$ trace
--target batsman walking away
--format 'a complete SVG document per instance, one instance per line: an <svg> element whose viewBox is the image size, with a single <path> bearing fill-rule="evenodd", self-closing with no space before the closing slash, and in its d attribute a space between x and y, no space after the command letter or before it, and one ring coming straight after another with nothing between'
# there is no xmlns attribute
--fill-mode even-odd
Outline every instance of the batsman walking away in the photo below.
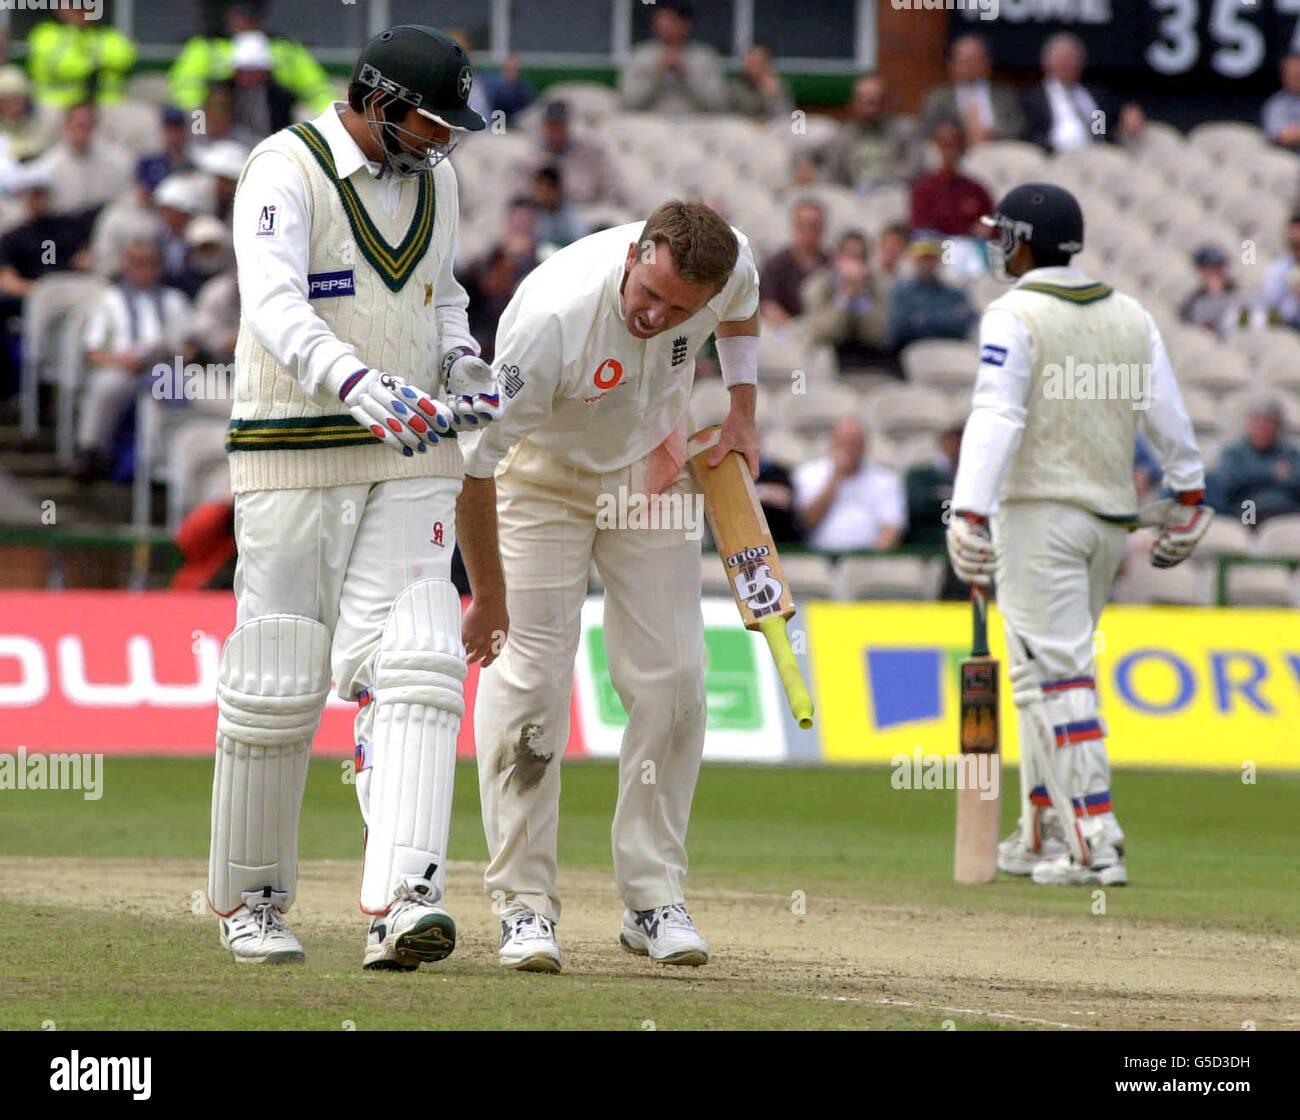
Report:
<svg viewBox="0 0 1300 1120"><path fill-rule="evenodd" d="M994 231L998 258L1015 285L986 309L980 326L980 364L956 476L946 543L955 572L964 582L987 588L996 576L997 602L1004 619L1011 685L1021 740L1021 810L1018 828L998 849L998 868L1045 885L1091 884L1122 885L1128 881L1125 838L1114 809L1105 736L1095 683L1094 634L1122 560L1128 533L1140 523L1158 531L1150 562L1166 568L1186 559L1206 532L1213 513L1204 502L1205 471L1161 335L1152 317L1135 299L1069 265L1083 247L1084 221L1078 201L1055 184L1029 183L1013 188L985 221ZM1172 495L1138 509L1133 477L1134 444L1140 420L1161 464ZM1067 395L1048 387L1064 370L1082 364L1099 371L1099 393ZM1144 387L1143 396L1107 391L1107 385Z"/></svg>

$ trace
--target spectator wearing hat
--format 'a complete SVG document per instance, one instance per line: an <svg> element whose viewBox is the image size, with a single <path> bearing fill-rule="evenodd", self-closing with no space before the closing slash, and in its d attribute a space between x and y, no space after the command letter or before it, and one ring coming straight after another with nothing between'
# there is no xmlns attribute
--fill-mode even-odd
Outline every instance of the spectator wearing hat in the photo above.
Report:
<svg viewBox="0 0 1300 1120"><path fill-rule="evenodd" d="M193 159L196 167L207 179L209 189L210 209L215 215L228 224L232 221L234 198L243 167L250 150L236 140L226 138L195 147Z"/></svg>
<svg viewBox="0 0 1300 1120"><path fill-rule="evenodd" d="M965 339L978 319L965 292L943 282L939 275L941 260L941 243L935 234L921 234L914 239L909 249L914 271L913 278L896 283L891 292L887 348L896 353L912 342L924 339Z"/></svg>
<svg viewBox="0 0 1300 1120"><path fill-rule="evenodd" d="M892 365L891 357L887 347L888 325L888 303L886 287L871 269L869 243L865 234L858 231L847 231L839 238L829 266L810 275L801 289L801 299L805 312L809 342L829 344L834 347L841 370Z"/></svg>
<svg viewBox="0 0 1300 1120"><path fill-rule="evenodd" d="M790 244L772 255L764 264L760 279L760 311L764 322L773 327L782 327L803 313L802 288L809 276L827 266L830 259L823 246L825 227L825 210L819 202L810 198L797 201L791 211L792 234Z"/></svg>
<svg viewBox="0 0 1300 1120"><path fill-rule="evenodd" d="M280 36L267 36L265 24L266 3L261 0L244 0L228 5L225 17L227 36L195 37L188 40L168 72L170 101L185 110L204 107L213 83L228 83L235 73L235 40L240 34L257 33L267 39L270 54L269 69L271 82L287 91L293 100L304 102L315 113L323 112L336 97L329 77L307 48L297 41Z"/></svg>
<svg viewBox="0 0 1300 1120"><path fill-rule="evenodd" d="M191 136L189 116L182 110L174 106L166 106L161 111L162 150L142 157L136 166L137 180L144 180L151 191L168 175L186 172L194 170L194 164L189 151Z"/></svg>
<svg viewBox="0 0 1300 1120"><path fill-rule="evenodd" d="M744 56L741 72L728 82L727 91L730 112L764 122L780 118L789 120L794 104L788 86L774 68L771 48L766 43L754 42Z"/></svg>
<svg viewBox="0 0 1300 1120"><path fill-rule="evenodd" d="M1263 107L1261 118L1262 127L1269 140L1280 147L1294 151L1300 149L1300 53L1289 53L1281 60L1280 69L1282 88L1267 99Z"/></svg>
<svg viewBox="0 0 1300 1120"><path fill-rule="evenodd" d="M30 94L30 82L25 72L17 65L0 66L0 138L7 146L7 154L12 160L25 161L39 157L58 140L58 112L36 104Z"/></svg>
<svg viewBox="0 0 1300 1120"><path fill-rule="evenodd" d="M536 210L535 217L536 238L539 245L551 247L550 251L563 247L585 236L587 230L582 220L566 200L559 171L553 167L543 167L534 175L533 192L533 202Z"/></svg>
<svg viewBox="0 0 1300 1120"><path fill-rule="evenodd" d="M99 104L116 104L123 99L126 80L135 62L136 50L134 44L106 20L93 19L89 8L63 6L55 8L55 19L38 23L27 36L28 64L35 98L39 103L58 109L66 109L87 101Z"/></svg>
<svg viewBox="0 0 1300 1120"><path fill-rule="evenodd" d="M208 277L199 289L194 301L194 313L189 338L196 350L197 361L221 364L232 364L239 328L240 304L231 232L220 220L210 216L199 216L192 221L186 232L186 239L191 251L191 261L196 271Z"/></svg>
<svg viewBox="0 0 1300 1120"><path fill-rule="evenodd" d="M85 215L55 214L50 208L51 184L48 170L36 165L28 165L21 170L21 179L17 185L24 207L24 220L0 237L0 292L20 300L29 293L33 284L43 276L63 270L88 268L90 256L86 250L89 228Z"/></svg>
<svg viewBox="0 0 1300 1120"><path fill-rule="evenodd" d="M270 38L260 31L244 31L233 37L230 55L231 77L212 83L229 90L231 97L231 138L251 149L268 136L293 123L294 94L272 77L274 63Z"/></svg>
<svg viewBox="0 0 1300 1120"><path fill-rule="evenodd" d="M705 44L692 41L693 11L689 4L668 0L655 5L652 28L653 39L635 47L620 76L619 87L623 108L628 111L661 113L675 118L696 113L725 111L727 94L721 61L715 51Z"/></svg>
<svg viewBox="0 0 1300 1120"><path fill-rule="evenodd" d="M56 215L49 211L50 186L48 173L35 164L18 167L13 187L20 195L24 210L23 221L0 236L0 400L17 392L19 381L14 328L20 320L25 299L36 282L46 275L72 269L81 270L89 267L90 257L86 248L88 224L84 216Z"/></svg>
<svg viewBox="0 0 1300 1120"><path fill-rule="evenodd" d="M959 166L966 149L962 129L955 121L941 120L933 128L931 138L940 158L940 165L936 170L917 179L911 187L910 222L912 230L931 230L950 237L984 237L978 219L994 211L994 203L986 188L976 180L961 173Z"/></svg>
<svg viewBox="0 0 1300 1120"><path fill-rule="evenodd" d="M1218 468L1209 481L1210 499L1217 511L1238 520L1249 508L1256 524L1278 515L1300 513L1300 447L1282 437L1285 414L1279 401L1261 398L1250 409L1244 438L1228 445L1222 450Z"/></svg>
<svg viewBox="0 0 1300 1120"><path fill-rule="evenodd" d="M533 179L540 167L553 167L558 169L567 200L576 207L622 204L624 197L622 187L601 148L574 135L571 125L570 104L559 98L546 102L543 110L539 145L524 161L519 168L519 190L531 190Z"/></svg>
<svg viewBox="0 0 1300 1120"><path fill-rule="evenodd" d="M192 299L206 278L190 268L190 245L186 238L187 230L196 216L205 212L204 185L197 175L170 176L160 184L154 194L154 202L164 230L158 245L163 264L163 283L179 290Z"/></svg>
<svg viewBox="0 0 1300 1120"><path fill-rule="evenodd" d="M870 462L867 453L867 432L856 416L841 417L832 428L829 456L799 465L794 474L795 506L803 525L807 542L815 549L835 553L863 550L887 550L899 544L907 524L906 498L901 480L893 471Z"/></svg>
<svg viewBox="0 0 1300 1120"><path fill-rule="evenodd" d="M906 471L904 480L908 514L906 541L909 545L926 546L941 550L945 549L946 529L951 512L951 502L964 424L955 424L939 433L936 454L927 462L915 464ZM950 563L946 563L945 575L939 598L959 600L969 598L969 588L958 579Z"/></svg>
<svg viewBox="0 0 1300 1120"><path fill-rule="evenodd" d="M118 147L97 135L98 115L94 104L83 103L67 109L62 124L62 138L38 163L49 175L51 185L50 208L51 213L82 216L92 220L99 209L130 189L132 178L131 164Z"/></svg>
<svg viewBox="0 0 1300 1120"><path fill-rule="evenodd" d="M986 42L979 34L969 33L954 39L948 52L948 72L950 83L932 89L925 98L921 112L920 131L922 135L931 136L941 121L956 121L963 132L965 145L971 147L990 140L1012 140L1021 138L1025 127L1024 114L1012 87L991 81L992 66Z"/></svg>
<svg viewBox="0 0 1300 1120"><path fill-rule="evenodd" d="M1215 245L1204 245L1193 254L1192 261L1199 278L1198 286L1181 305L1179 315L1183 321L1211 331L1220 337L1226 336L1239 324L1243 303L1241 293L1228 271L1228 258L1222 249Z"/></svg>
<svg viewBox="0 0 1300 1120"><path fill-rule="evenodd" d="M163 284L163 260L159 245L149 239L129 242L120 261L119 279L103 296L87 320L83 342L86 363L90 370L80 404L77 439L78 453L73 476L84 483L95 479L106 469L119 427L133 401L140 379L152 377L156 365L172 363L178 355L184 360L194 353L186 341L191 312L190 301L180 292Z"/></svg>

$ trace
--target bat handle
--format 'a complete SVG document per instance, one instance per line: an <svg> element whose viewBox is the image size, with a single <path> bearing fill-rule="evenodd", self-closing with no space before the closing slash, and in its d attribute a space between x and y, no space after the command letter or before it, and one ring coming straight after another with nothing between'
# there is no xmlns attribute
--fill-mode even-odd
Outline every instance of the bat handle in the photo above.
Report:
<svg viewBox="0 0 1300 1120"><path fill-rule="evenodd" d="M987 633L987 621L988 593L986 588L971 584L972 618L973 625L972 646L972 657L989 656L989 649Z"/></svg>
<svg viewBox="0 0 1300 1120"><path fill-rule="evenodd" d="M791 712L801 728L806 729L811 728L813 723L813 703L801 673L790 642L785 619L777 614L759 621L759 629L767 642L780 677Z"/></svg>

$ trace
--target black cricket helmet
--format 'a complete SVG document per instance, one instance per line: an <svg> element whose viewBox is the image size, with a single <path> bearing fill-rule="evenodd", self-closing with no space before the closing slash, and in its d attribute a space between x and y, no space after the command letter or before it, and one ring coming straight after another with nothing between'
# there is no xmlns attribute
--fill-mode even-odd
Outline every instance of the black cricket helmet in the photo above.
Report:
<svg viewBox="0 0 1300 1120"><path fill-rule="evenodd" d="M483 118L467 105L474 77L468 54L458 43L439 30L423 25L402 25L390 28L369 41L359 54L351 80L366 88L365 102L375 110L369 126L373 135L385 150L390 171L408 177L423 172L447 156L455 145L455 135L446 143L430 143L397 124L412 107L429 119L456 131L479 131L487 126Z"/></svg>
<svg viewBox="0 0 1300 1120"><path fill-rule="evenodd" d="M1020 243L1027 243L1041 255L1068 256L1081 252L1083 247L1084 220L1078 201L1069 191L1057 185L1044 183L1025 183L1014 188L1005 195L992 214L981 218L981 222L995 230L994 243L1005 262Z"/></svg>

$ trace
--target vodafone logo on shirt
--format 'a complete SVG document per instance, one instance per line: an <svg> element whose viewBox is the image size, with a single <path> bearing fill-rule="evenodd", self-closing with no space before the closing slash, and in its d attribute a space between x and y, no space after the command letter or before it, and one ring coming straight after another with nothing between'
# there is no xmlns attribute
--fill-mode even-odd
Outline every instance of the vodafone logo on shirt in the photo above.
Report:
<svg viewBox="0 0 1300 1120"><path fill-rule="evenodd" d="M597 368L593 376L593 385L602 391L596 395L584 397L585 403L592 403L603 398L609 390L615 387L621 382L623 374L623 366L619 361L613 358L606 358Z"/></svg>

